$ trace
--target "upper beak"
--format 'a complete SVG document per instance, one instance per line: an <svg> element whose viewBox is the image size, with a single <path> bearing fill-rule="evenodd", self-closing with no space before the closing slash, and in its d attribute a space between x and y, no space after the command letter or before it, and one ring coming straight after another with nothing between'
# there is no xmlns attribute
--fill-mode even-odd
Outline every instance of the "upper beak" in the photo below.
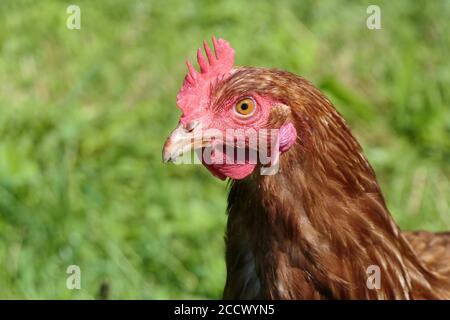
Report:
<svg viewBox="0 0 450 320"><path fill-rule="evenodd" d="M162 156L163 162L176 161L176 159L186 152L206 146L209 141L207 141L202 137L201 130L198 126L198 122L188 124L186 129L181 123L175 128L167 139L164 145L163 150Z"/></svg>

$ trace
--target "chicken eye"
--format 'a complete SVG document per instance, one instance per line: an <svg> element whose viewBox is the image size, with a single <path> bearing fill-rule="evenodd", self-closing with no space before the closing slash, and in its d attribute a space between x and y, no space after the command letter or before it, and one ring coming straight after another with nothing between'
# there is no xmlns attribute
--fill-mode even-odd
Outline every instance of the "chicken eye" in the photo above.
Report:
<svg viewBox="0 0 450 320"><path fill-rule="evenodd" d="M244 116L248 116L252 115L255 109L255 103L252 99L248 98L246 98L244 99L239 101L235 106L235 110L238 114L239 115Z"/></svg>

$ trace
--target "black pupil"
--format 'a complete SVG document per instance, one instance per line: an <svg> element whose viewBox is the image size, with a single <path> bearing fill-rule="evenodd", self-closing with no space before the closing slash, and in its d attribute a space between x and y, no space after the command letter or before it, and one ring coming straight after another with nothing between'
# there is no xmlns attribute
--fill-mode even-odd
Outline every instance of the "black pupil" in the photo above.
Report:
<svg viewBox="0 0 450 320"><path fill-rule="evenodd" d="M247 103L243 103L241 106L242 111L243 110L247 110L249 106L248 105Z"/></svg>

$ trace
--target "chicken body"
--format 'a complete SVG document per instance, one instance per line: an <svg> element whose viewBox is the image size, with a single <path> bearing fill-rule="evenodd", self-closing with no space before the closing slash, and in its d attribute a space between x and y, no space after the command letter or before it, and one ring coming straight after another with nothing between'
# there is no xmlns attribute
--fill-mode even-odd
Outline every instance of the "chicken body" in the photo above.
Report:
<svg viewBox="0 0 450 320"><path fill-rule="evenodd" d="M177 103L183 113L178 126L167 140L163 152L163 160L172 161L182 152L191 149L213 147L215 160L204 164L216 176L222 179L230 178L232 182L228 199L228 220L226 236L226 255L227 277L223 298L241 299L450 299L450 233L435 234L424 232L402 233L390 214L373 170L345 122L327 98L306 80L289 72L273 69L242 67L234 67L234 51L226 41L213 39L215 54L204 44L208 62L198 51L199 73L188 62L189 72L177 98ZM278 173L267 175L261 173L265 163L223 163L223 148L214 149L217 139L197 135L201 126L224 132L230 128L243 132L247 130L279 130L279 143L269 150L279 167ZM237 133L229 141L234 141L242 133Z"/></svg>
<svg viewBox="0 0 450 320"><path fill-rule="evenodd" d="M360 146L350 132L345 122L332 105L322 94L304 79L283 71L259 69L248 69L240 72L251 74L250 78L259 80L259 86L269 94L278 98L287 97L285 103L291 106L291 118L301 135L292 149L282 155L279 174L271 176L253 175L243 180L233 182L228 200L227 252L226 257L228 274L224 298L303 299L450 299L450 233L435 234L424 232L402 234L389 213L373 170L363 154ZM375 287L368 284L374 266L379 272L381 286ZM229 87L241 82L239 71L228 82ZM272 122L284 122L286 119L273 119Z"/></svg>

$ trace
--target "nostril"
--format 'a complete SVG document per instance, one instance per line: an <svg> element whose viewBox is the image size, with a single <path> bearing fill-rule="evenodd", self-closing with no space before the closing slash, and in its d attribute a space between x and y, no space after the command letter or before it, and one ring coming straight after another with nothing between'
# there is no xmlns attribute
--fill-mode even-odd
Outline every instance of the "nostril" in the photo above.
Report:
<svg viewBox="0 0 450 320"><path fill-rule="evenodd" d="M190 121L185 127L188 132L194 131L193 130L199 125L199 121L197 120L192 120L194 121Z"/></svg>

